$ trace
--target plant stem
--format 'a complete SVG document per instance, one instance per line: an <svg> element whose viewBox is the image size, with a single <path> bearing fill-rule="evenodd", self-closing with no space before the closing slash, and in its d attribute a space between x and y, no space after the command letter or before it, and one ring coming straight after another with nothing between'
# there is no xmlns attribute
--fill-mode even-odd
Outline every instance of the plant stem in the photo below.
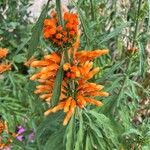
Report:
<svg viewBox="0 0 150 150"><path fill-rule="evenodd" d="M62 17L61 4L61 0L56 0L56 9L58 16L60 25L63 27L64 26Z"/></svg>
<svg viewBox="0 0 150 150"><path fill-rule="evenodd" d="M93 22L95 18L94 12L93 1L94 0L90 0L91 10L91 14Z"/></svg>
<svg viewBox="0 0 150 150"><path fill-rule="evenodd" d="M142 0L139 0L138 4L138 8L136 18L135 24L136 22L134 34L133 36L133 40L132 47L134 47L136 41L138 28L139 22L140 9L141 9Z"/></svg>

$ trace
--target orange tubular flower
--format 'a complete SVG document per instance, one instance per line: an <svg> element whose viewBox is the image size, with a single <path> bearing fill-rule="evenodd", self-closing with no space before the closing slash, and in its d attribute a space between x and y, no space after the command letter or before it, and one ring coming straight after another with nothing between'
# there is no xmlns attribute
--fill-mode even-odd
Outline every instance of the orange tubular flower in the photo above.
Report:
<svg viewBox="0 0 150 150"><path fill-rule="evenodd" d="M78 62L77 60L74 60L75 64L72 65L69 63L64 64L63 68L66 74L66 75L64 78L62 86L62 94L60 98L60 103L58 103L58 105L53 108L51 108L45 112L45 116L49 115L50 113L54 113L58 111L63 109L66 114L66 116L64 120L63 125L67 125L67 124L71 117L74 113L76 107L82 108L86 106L87 103L92 104L98 106L102 106L102 102L96 100L95 98L99 96L106 96L110 95L108 93L103 91L102 89L105 88L101 85L97 85L96 83L90 83L88 80L92 78L99 70L99 68L93 68L93 62L89 61L85 61L84 64L79 58ZM70 84L68 84L72 81L74 81L74 92L72 93L71 92L69 94ZM94 55L95 58L107 51L105 50L98 50L102 52L101 53L96 51L97 55ZM77 93L74 95L73 93ZM77 51L76 55L78 53ZM88 56L88 51L87 54ZM47 88L49 87L44 87ZM63 98L62 96L63 94Z"/></svg>
<svg viewBox="0 0 150 150"><path fill-rule="evenodd" d="M65 12L63 17L64 27L64 29L59 23L57 17L57 13L53 11L49 19L45 19L44 24L43 35L45 39L52 41L55 45L60 46L64 46L64 44L72 44L77 36L78 26L79 23L77 14L69 12Z"/></svg>
<svg viewBox="0 0 150 150"><path fill-rule="evenodd" d="M8 70L11 70L11 64L0 64L0 74ZM6 56L8 53L8 49L4 48L0 48L0 59L6 57Z"/></svg>
<svg viewBox="0 0 150 150"><path fill-rule="evenodd" d="M0 58L6 57L6 56L8 53L8 49L4 48L0 48Z"/></svg>
<svg viewBox="0 0 150 150"><path fill-rule="evenodd" d="M51 108L44 113L45 116L58 111L63 110L66 114L64 120L63 125L67 125L70 119L75 112L75 108L84 108L88 104L96 105L97 106L101 106L103 103L95 99L98 97L106 96L110 95L103 90L104 87L95 83L91 83L89 80L96 74L100 71L99 67L93 68L93 60L103 55L108 54L108 50L103 49L103 50L83 51L77 51L80 44L80 32L78 29L78 18L77 14L72 13L68 12L65 12L63 18L65 28L59 25L56 13L51 15L50 19L46 19L44 22L44 30L43 30L45 38L50 40L58 46L64 46L69 43L72 46L68 50L68 56L69 60L63 65L64 73L64 77L62 82L60 99L58 104L52 108ZM49 103L51 99L53 93L54 83L56 76L57 72L59 68L62 55L55 53L45 56L44 59L37 61L39 60L32 61L30 64L31 67L39 68L39 71L30 78L32 80L36 80L41 84L36 87L35 93L40 94L40 98L48 102ZM54 32L50 32L53 30Z"/></svg>
<svg viewBox="0 0 150 150"><path fill-rule="evenodd" d="M50 114L50 113L54 113L62 109L64 109L64 113L65 111L67 113L63 123L64 126L67 125L67 124L71 117L74 113L74 111L76 107L76 102L73 98L72 100L72 97L69 97L69 98L65 100L62 102L61 102L56 106L55 107L48 110L43 114L46 116Z"/></svg>
<svg viewBox="0 0 150 150"><path fill-rule="evenodd" d="M0 134L4 132L7 132L5 133L10 134L15 138L18 136L16 133L12 133L8 131L8 126L6 121L4 121L0 120ZM5 149L6 147L6 149L10 147L10 144L14 141L10 138L8 138L6 143L6 140L4 143L3 138L4 137L0 136L0 149Z"/></svg>
<svg viewBox="0 0 150 150"><path fill-rule="evenodd" d="M102 106L102 102L96 100L96 97L108 96L109 94L108 93L103 91L104 86L93 83L92 83L88 80L94 77L93 76L99 72L99 67L95 68L93 68L93 64L92 60L93 60L98 57L108 53L108 50L83 51L77 52L80 40L79 41L80 37L79 35L76 41L73 45L68 51L69 58L73 57L72 63L67 62L63 66L65 73L61 89L60 102L55 107L51 108L44 113L45 116L49 115L50 113L54 113L63 109L66 114L63 124L63 125L67 125L71 117L74 113L76 108L78 107L82 109L83 108L88 104L92 104L98 106ZM33 80L37 79L40 84L36 88L35 93L40 95L41 93L40 98L45 100L46 101L50 102L50 98L51 99L54 86L54 82L60 63L61 56L56 53L51 53L53 54L47 55L45 56L43 60L37 61L37 60L32 62L30 66L37 68L41 68L39 72L33 75L30 79ZM72 81L74 85L75 86L71 87L70 88Z"/></svg>
<svg viewBox="0 0 150 150"><path fill-rule="evenodd" d="M11 70L11 64L0 64L0 74L8 70Z"/></svg>
<svg viewBox="0 0 150 150"><path fill-rule="evenodd" d="M1 119L0 122L0 134L4 132L4 131L8 133L8 130L7 123L2 121ZM0 149L3 149L7 147L8 145L8 143L4 143L2 139L3 139L1 135L0 137Z"/></svg>
<svg viewBox="0 0 150 150"><path fill-rule="evenodd" d="M59 67L60 62L60 58L61 59L59 55L55 53L52 53L52 54L44 56L44 59L40 61L35 60L30 63L30 66L33 67L37 68L41 68L39 72L33 75L30 79L33 80L38 80L41 85L38 85L36 88L35 93L37 94L41 94L40 97L46 101L50 101L52 94L52 93L54 82L56 75L57 72Z"/></svg>

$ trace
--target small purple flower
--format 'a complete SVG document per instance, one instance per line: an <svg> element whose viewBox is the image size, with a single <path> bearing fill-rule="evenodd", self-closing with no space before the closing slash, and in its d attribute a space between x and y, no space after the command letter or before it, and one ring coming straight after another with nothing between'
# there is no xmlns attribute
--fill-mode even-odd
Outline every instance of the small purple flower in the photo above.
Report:
<svg viewBox="0 0 150 150"><path fill-rule="evenodd" d="M29 141L33 141L35 136L34 132L32 131L33 132L29 135L28 139L29 137Z"/></svg>
<svg viewBox="0 0 150 150"><path fill-rule="evenodd" d="M21 134L25 132L25 128L24 128L21 126L18 127L18 132L16 133Z"/></svg>
<svg viewBox="0 0 150 150"><path fill-rule="evenodd" d="M21 126L20 126L17 128L18 132L17 131L18 136L16 137L19 141L23 141L24 136L23 135L24 131L25 133L25 128L24 128Z"/></svg>
<svg viewBox="0 0 150 150"><path fill-rule="evenodd" d="M19 140L19 141L23 141L24 139L24 135L23 135L25 131L25 128L21 126L18 126L17 128L17 132L18 136L15 138ZM31 129L31 132L28 137L30 139L28 140L32 142L34 139L35 135L33 131Z"/></svg>

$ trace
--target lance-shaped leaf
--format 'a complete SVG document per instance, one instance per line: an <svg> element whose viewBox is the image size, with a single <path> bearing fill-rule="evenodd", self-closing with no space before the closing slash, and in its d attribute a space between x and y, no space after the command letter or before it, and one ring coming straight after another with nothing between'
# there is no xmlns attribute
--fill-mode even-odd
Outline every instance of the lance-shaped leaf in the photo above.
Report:
<svg viewBox="0 0 150 150"><path fill-rule="evenodd" d="M146 73L145 68L145 60L146 56L145 58L145 52L143 44L140 42L138 42L139 50L139 63L140 61L139 66L139 72L142 78L143 77L145 76L145 71Z"/></svg>
<svg viewBox="0 0 150 150"><path fill-rule="evenodd" d="M100 40L99 45L103 43L104 42L105 42L115 37L121 33L124 28L130 25L130 22L126 22L128 23L123 23L119 26L113 30L113 31L108 34L101 37Z"/></svg>
<svg viewBox="0 0 150 150"><path fill-rule="evenodd" d="M50 0L48 0L48 1L39 18L32 30L32 34L31 38L29 42L29 47L28 58L30 58L33 54L37 47L39 43L41 34L42 33L43 23L44 20L46 16L48 9L48 5L49 7Z"/></svg>
<svg viewBox="0 0 150 150"><path fill-rule="evenodd" d="M62 61L59 69L57 73L54 85L53 92L52 96L51 101L52 106L55 106L59 101L60 96L61 92L61 88L62 82L64 76L63 63ZM63 59L62 60L63 62Z"/></svg>
<svg viewBox="0 0 150 150"><path fill-rule="evenodd" d="M79 121L79 129L77 135L77 139L75 145L75 150L80 150L81 149L82 150L83 148L83 141L84 133L83 122L82 113L82 109L79 113L79 118L80 116Z"/></svg>
<svg viewBox="0 0 150 150"><path fill-rule="evenodd" d="M89 31L90 31L87 25L86 19L84 15L83 14L82 10L80 8L77 4L78 3L76 3L73 1L72 1L75 6L76 7L80 18L81 24L83 28L83 30L87 40L87 42L89 42L91 35L90 37Z"/></svg>
<svg viewBox="0 0 150 150"><path fill-rule="evenodd" d="M66 150L72 150L74 146L74 141L73 143L74 139L74 128L75 122L74 121L74 117L73 115L66 130Z"/></svg>

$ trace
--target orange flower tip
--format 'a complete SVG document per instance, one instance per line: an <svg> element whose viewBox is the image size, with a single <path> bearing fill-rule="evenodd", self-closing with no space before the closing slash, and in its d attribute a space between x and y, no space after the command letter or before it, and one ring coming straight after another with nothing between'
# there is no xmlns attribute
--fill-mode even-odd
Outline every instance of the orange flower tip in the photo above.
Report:
<svg viewBox="0 0 150 150"><path fill-rule="evenodd" d="M33 61L30 65L31 67L35 67L35 66L39 65L39 61Z"/></svg>
<svg viewBox="0 0 150 150"><path fill-rule="evenodd" d="M57 35L56 33L56 39L61 39L62 38L62 34L58 33Z"/></svg>
<svg viewBox="0 0 150 150"><path fill-rule="evenodd" d="M44 22L45 27L46 26L50 26L51 27L55 26L55 22L53 20L49 19L45 19Z"/></svg>
<svg viewBox="0 0 150 150"><path fill-rule="evenodd" d="M30 77L30 80L35 80L35 76L33 75L34 76Z"/></svg>
<svg viewBox="0 0 150 150"><path fill-rule="evenodd" d="M97 66L94 70L95 73L98 73L100 70L99 66L98 68Z"/></svg>
<svg viewBox="0 0 150 150"><path fill-rule="evenodd" d="M52 28L52 29L49 30L49 34L52 35L54 35L56 32L56 30Z"/></svg>
<svg viewBox="0 0 150 150"><path fill-rule="evenodd" d="M102 102L98 101L97 102L97 106L102 106L104 104Z"/></svg>
<svg viewBox="0 0 150 150"><path fill-rule="evenodd" d="M81 75L80 72L76 72L76 76L78 79Z"/></svg>
<svg viewBox="0 0 150 150"><path fill-rule="evenodd" d="M63 125L64 126L66 126L68 123L68 121L64 120Z"/></svg>
<svg viewBox="0 0 150 150"><path fill-rule="evenodd" d="M71 116L67 117L66 117L63 122L63 126L66 126L67 125L69 121Z"/></svg>
<svg viewBox="0 0 150 150"><path fill-rule="evenodd" d="M57 32L58 30L59 32L62 31L63 27L62 29L62 26L58 26L57 28Z"/></svg>
<svg viewBox="0 0 150 150"><path fill-rule="evenodd" d="M97 85L98 89L100 90L104 88L104 86L102 85Z"/></svg>
<svg viewBox="0 0 150 150"><path fill-rule="evenodd" d="M48 111L44 112L44 116L47 116L52 112L50 108Z"/></svg>
<svg viewBox="0 0 150 150"><path fill-rule="evenodd" d="M45 95L41 95L40 97L41 99L45 99Z"/></svg>
<svg viewBox="0 0 150 150"><path fill-rule="evenodd" d="M109 93L108 92L103 92L103 96L107 96L105 97L109 96Z"/></svg>
<svg viewBox="0 0 150 150"><path fill-rule="evenodd" d="M103 50L104 54L108 54L109 52L109 50Z"/></svg>
<svg viewBox="0 0 150 150"><path fill-rule="evenodd" d="M73 73L72 72L70 78L75 79L76 77L77 76Z"/></svg>
<svg viewBox="0 0 150 150"><path fill-rule="evenodd" d="M28 67L29 67L34 60L35 62L35 58L33 56L23 64Z"/></svg>
<svg viewBox="0 0 150 150"><path fill-rule="evenodd" d="M6 71L11 70L11 64L0 64L0 73L2 73Z"/></svg>
<svg viewBox="0 0 150 150"><path fill-rule="evenodd" d="M82 110L84 107L84 105L78 104L78 108L79 106Z"/></svg>
<svg viewBox="0 0 150 150"><path fill-rule="evenodd" d="M69 63L65 63L63 66L64 71L66 71L70 69L71 65Z"/></svg>
<svg viewBox="0 0 150 150"><path fill-rule="evenodd" d="M64 111L65 113L69 111L69 108L64 108Z"/></svg>
<svg viewBox="0 0 150 150"><path fill-rule="evenodd" d="M109 50L105 49L101 49L103 50L94 50L96 51L100 54L105 55L103 54L108 54L109 52Z"/></svg>

